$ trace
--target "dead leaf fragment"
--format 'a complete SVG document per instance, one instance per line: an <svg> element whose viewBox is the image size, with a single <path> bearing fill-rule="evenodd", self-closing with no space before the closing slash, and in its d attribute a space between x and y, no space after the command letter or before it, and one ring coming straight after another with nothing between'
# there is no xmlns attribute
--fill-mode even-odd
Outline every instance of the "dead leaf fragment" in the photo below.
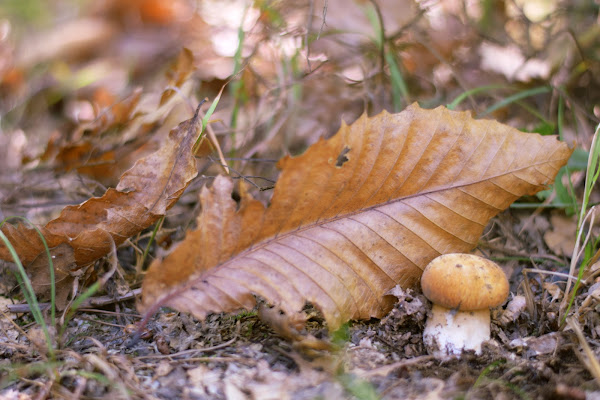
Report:
<svg viewBox="0 0 600 400"><path fill-rule="evenodd" d="M549 249L559 256L571 256L573 253L575 245L574 239L576 236L577 225L575 219L559 215L553 215L549 218L553 229L545 232L543 238Z"/></svg>
<svg viewBox="0 0 600 400"><path fill-rule="evenodd" d="M258 309L258 315L261 321L268 324L277 334L293 342L296 349L300 350L306 354L316 355L318 350L331 350L332 346L329 341L317 338L311 334L304 332L305 315L299 312L294 316L288 316L279 312L277 308L270 308L261 303Z"/></svg>
<svg viewBox="0 0 600 400"><path fill-rule="evenodd" d="M242 189L240 206L231 198L233 183L228 177L217 177L210 188L203 188L200 197L203 209L198 219L198 229L190 232L177 249L163 260L152 263L143 285L142 310L166 305L202 318L211 312L225 312L254 307L257 294L289 315L294 315L309 301L321 310L331 331L350 319L368 319L385 315L393 303L392 296L385 296L394 286L415 287L424 268L430 260L443 253L468 251L475 246L487 222L521 196L539 191L552 182L560 167L566 163L572 151L556 138L525 133L493 121L472 119L468 112L453 112L442 107L426 111L414 104L399 114L382 113L369 119L365 114L351 126L343 125L333 138L315 143L301 156L284 158L277 164L282 170L269 207L265 207Z"/></svg>
<svg viewBox="0 0 600 400"><path fill-rule="evenodd" d="M56 296L55 300L56 306L59 310L63 310L68 302L67 298L71 290L74 278L71 272L76 269L73 248L67 244L63 243L49 250L53 260L54 274L56 289ZM27 266L26 269L31 277L32 285L41 300L50 300L51 294L49 264L46 252L44 251L37 256L34 261Z"/></svg>
<svg viewBox="0 0 600 400"><path fill-rule="evenodd" d="M545 354L549 354L555 352L556 350L564 340L558 332L551 332L551 333L536 337L516 338L511 341L508 346L513 349L519 349L526 350L528 356L532 357Z"/></svg>
<svg viewBox="0 0 600 400"><path fill-rule="evenodd" d="M517 81L527 82L533 79L548 79L550 72L550 66L548 62L536 58L526 59L519 48L513 45L505 47L499 46L495 44L485 42L480 45L479 51L481 58L481 67L482 69L502 74L510 81L516 80Z"/></svg>
<svg viewBox="0 0 600 400"><path fill-rule="evenodd" d="M62 23L52 30L37 34L36 36L20 44L15 64L24 69L29 68L41 62L47 61L53 58L58 59L73 57L83 52L88 52L92 48L104 45L112 39L118 31L116 25L109 21L99 18L83 18Z"/></svg>
<svg viewBox="0 0 600 400"><path fill-rule="evenodd" d="M160 104L161 105L165 104L176 92L173 88L180 88L194 71L194 58L192 53L188 48L183 48L175 61L170 67L166 73L168 81L168 88L163 93L161 97Z"/></svg>
<svg viewBox="0 0 600 400"><path fill-rule="evenodd" d="M155 223L169 208L173 206L189 183L197 174L196 162L192 154L192 147L198 135L197 129L199 116L197 111L193 118L182 123L169 133L158 150L140 159L127 171L122 175L117 187L108 189L102 197L96 197L78 205L65 207L58 218L51 221L43 227L39 227L50 248L67 243L73 250L76 265L81 266L89 263L109 253L113 242L117 245ZM45 252L44 247L35 229L19 222L16 226L6 224L2 227L2 231L15 249L24 264L29 264L40 254ZM12 262L12 257L4 244L0 243L0 258Z"/></svg>

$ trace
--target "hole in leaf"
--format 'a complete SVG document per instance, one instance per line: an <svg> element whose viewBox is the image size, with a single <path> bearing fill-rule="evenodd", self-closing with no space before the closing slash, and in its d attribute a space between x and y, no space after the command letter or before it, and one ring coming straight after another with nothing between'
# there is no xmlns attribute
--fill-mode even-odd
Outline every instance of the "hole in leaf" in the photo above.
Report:
<svg viewBox="0 0 600 400"><path fill-rule="evenodd" d="M349 153L350 149L349 147L345 146L340 153L337 158L337 160L335 166L338 168L342 167L344 163L346 163L350 159L345 155Z"/></svg>

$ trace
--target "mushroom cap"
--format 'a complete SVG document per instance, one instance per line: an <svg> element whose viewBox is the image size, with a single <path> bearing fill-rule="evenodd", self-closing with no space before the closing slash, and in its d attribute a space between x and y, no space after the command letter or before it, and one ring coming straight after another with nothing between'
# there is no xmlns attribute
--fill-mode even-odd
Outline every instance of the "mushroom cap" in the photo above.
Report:
<svg viewBox="0 0 600 400"><path fill-rule="evenodd" d="M430 262L426 267L421 278L422 293L433 303L449 309L457 309L461 311L473 311L501 305L507 298L509 291L509 283L502 269L495 263L487 259L469 254L453 253L439 256Z"/></svg>

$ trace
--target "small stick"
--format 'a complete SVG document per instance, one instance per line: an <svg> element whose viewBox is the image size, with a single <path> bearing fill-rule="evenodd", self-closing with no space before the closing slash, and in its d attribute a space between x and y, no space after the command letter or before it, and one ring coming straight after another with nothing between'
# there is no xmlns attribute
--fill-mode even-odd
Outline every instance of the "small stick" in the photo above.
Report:
<svg viewBox="0 0 600 400"><path fill-rule="evenodd" d="M170 358L190 354L214 351L218 349L224 348L232 344L238 338L234 336L234 338L226 342L214 346L203 348L192 349L181 351L177 353L161 355L155 355L139 356L135 358L139 359L155 359Z"/></svg>
<svg viewBox="0 0 600 400"><path fill-rule="evenodd" d="M397 362L379 367L368 371L357 371L357 375L363 378L366 378L379 375L382 376L386 376L395 369L412 365L432 360L435 357L431 355L425 355L407 359L401 360Z"/></svg>
<svg viewBox="0 0 600 400"><path fill-rule="evenodd" d="M119 302L133 299L141 294L141 289L135 289L130 292L122 296L115 298L109 296L105 296L93 297L86 300L82 303L81 308L85 308L102 306ZM7 308L9 312L14 313L27 313L32 312L28 304L15 304L13 305L8 305ZM39 303L40 310L44 310L50 307L50 303Z"/></svg>

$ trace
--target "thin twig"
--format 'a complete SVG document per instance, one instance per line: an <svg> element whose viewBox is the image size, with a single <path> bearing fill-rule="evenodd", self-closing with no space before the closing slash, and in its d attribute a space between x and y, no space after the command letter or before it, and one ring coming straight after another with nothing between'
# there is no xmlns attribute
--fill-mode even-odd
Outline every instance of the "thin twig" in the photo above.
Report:
<svg viewBox="0 0 600 400"><path fill-rule="evenodd" d="M92 308L83 308L81 307L77 310L81 312L93 313L97 313L109 315L113 315L125 317L140 318L142 317L139 314L127 313L104 310Z"/></svg>
<svg viewBox="0 0 600 400"><path fill-rule="evenodd" d="M238 175L237 177L232 177L232 179L241 179L247 182L259 190L264 190L263 188L252 181L248 178L258 179L261 179L273 184L273 183L277 182L268 178L263 177L259 176L246 176L232 167L229 167L230 171ZM216 163L216 160L215 160L210 157L209 156L209 160Z"/></svg>
<svg viewBox="0 0 600 400"><path fill-rule="evenodd" d="M195 357L193 358L179 359L175 360L171 360L170 363L174 363L179 364L179 363L198 362L236 362L248 365L248 366L252 366L256 365L256 360L246 358L236 357Z"/></svg>
<svg viewBox="0 0 600 400"><path fill-rule="evenodd" d="M324 30L324 28L326 24L326 18L328 7L328 0L325 0L324 2L322 14L322 22L319 31L317 35L317 39L319 39Z"/></svg>
<svg viewBox="0 0 600 400"><path fill-rule="evenodd" d="M87 321L100 324L103 325L120 328L125 328L125 326L124 325L116 324L111 323L95 319L79 316L78 319L81 320Z"/></svg>
<svg viewBox="0 0 600 400"><path fill-rule="evenodd" d="M479 246L487 248L491 250L498 251L510 256L521 257L531 259L529 258L533 258L546 259L551 260L561 264L564 264L565 261L555 256L547 254L533 253L528 253L507 249L503 247L494 245L488 242L479 242L478 245Z"/></svg>
<svg viewBox="0 0 600 400"><path fill-rule="evenodd" d="M141 294L141 289L135 289L130 292L124 295L117 297L106 296L102 296L90 298L86 300L82 303L82 308L97 307L104 306L110 304L134 299ZM16 304L14 305L8 305L7 308L9 312L14 313L27 313L32 312L28 304ZM40 310L46 310L50 305L50 303L39 303Z"/></svg>
<svg viewBox="0 0 600 400"><path fill-rule="evenodd" d="M357 375L363 378L366 378L374 376L387 376L391 372L396 369L413 365L432 360L433 360L435 356L429 355L422 356L401 360L397 362L373 369L366 371L354 371Z"/></svg>
<svg viewBox="0 0 600 400"><path fill-rule="evenodd" d="M198 353L209 352L224 348L234 343L237 338L238 337L234 337L234 338L228 341L221 344L209 347L197 349L192 349L181 351L177 353L162 355L155 355L139 356L135 359L159 359L176 357L185 355Z"/></svg>
<svg viewBox="0 0 600 400"><path fill-rule="evenodd" d="M27 333L17 324L2 310L0 308L0 312L5 319L13 325L13 327L25 337L28 337ZM6 335L7 338L10 336Z"/></svg>

